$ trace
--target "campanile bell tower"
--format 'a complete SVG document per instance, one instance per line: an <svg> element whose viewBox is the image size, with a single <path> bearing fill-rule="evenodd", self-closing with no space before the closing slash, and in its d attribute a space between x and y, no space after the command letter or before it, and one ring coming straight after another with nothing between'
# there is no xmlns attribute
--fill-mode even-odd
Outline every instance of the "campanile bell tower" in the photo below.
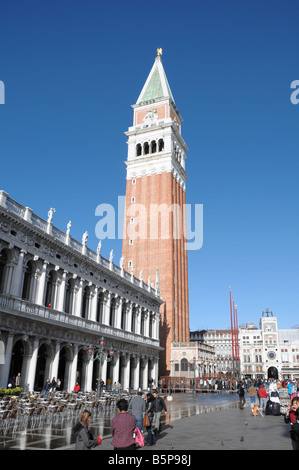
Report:
<svg viewBox="0 0 299 470"><path fill-rule="evenodd" d="M160 314L160 344L165 349L161 352L159 376L170 375L170 350L172 342L189 342L188 267L187 261L186 224L184 207L185 203L186 179L185 165L187 146L181 135L182 118L176 106L162 63L162 50L158 49L154 63L136 103L132 107L134 111L133 124L126 133L128 146L126 196L126 200L122 254L125 259L126 271L134 270L135 277L142 276L145 283L156 283L158 276L160 295L164 301Z"/></svg>

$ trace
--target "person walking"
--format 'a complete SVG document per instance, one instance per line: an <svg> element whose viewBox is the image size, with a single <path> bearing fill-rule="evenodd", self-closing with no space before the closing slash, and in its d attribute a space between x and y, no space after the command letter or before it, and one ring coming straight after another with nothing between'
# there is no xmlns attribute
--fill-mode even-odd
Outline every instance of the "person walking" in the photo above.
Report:
<svg viewBox="0 0 299 470"><path fill-rule="evenodd" d="M112 419L111 426L111 433L113 437L111 443L114 446L114 450L135 450L136 448L135 440L133 436L135 427L136 427L135 420L135 416L128 414L128 402L124 399L120 399L116 405L118 410L118 414Z"/></svg>
<svg viewBox="0 0 299 470"><path fill-rule="evenodd" d="M44 386L44 393L43 398L46 398L48 396L51 386L51 385L49 377L46 381L46 382Z"/></svg>
<svg viewBox="0 0 299 470"><path fill-rule="evenodd" d="M136 424L136 425L142 433L143 425L143 417L146 409L146 405L145 401L142 397L142 392L138 391L136 396L133 397L130 402L128 408L131 413L135 416Z"/></svg>
<svg viewBox="0 0 299 470"><path fill-rule="evenodd" d="M55 392L56 390L57 383L55 377L53 377L51 383L51 392Z"/></svg>
<svg viewBox="0 0 299 470"><path fill-rule="evenodd" d="M253 410L255 402L256 402L256 392L255 388L252 383L249 389L249 393L251 405L251 410Z"/></svg>
<svg viewBox="0 0 299 470"><path fill-rule="evenodd" d="M245 389L244 384L240 384L240 387L238 392L239 396L239 405L240 409L244 409L245 401Z"/></svg>
<svg viewBox="0 0 299 470"><path fill-rule="evenodd" d="M260 402L260 409L265 413L267 401L268 394L269 395L265 389L262 384L261 384L258 391L258 395Z"/></svg>
<svg viewBox="0 0 299 470"><path fill-rule="evenodd" d="M56 390L60 390L61 385L61 381L59 378L57 379Z"/></svg>
<svg viewBox="0 0 299 470"><path fill-rule="evenodd" d="M163 410L167 413L167 408L165 403L162 397L160 397L156 389L153 391L154 403L154 415L152 423L152 432L155 433L159 433L161 429L161 414Z"/></svg>
<svg viewBox="0 0 299 470"><path fill-rule="evenodd" d="M154 445L154 437L152 431L152 423L154 415L154 400L155 400L152 394L148 392L146 402L146 412L148 416L150 425L146 426L147 434L147 441L146 446L150 446Z"/></svg>
<svg viewBox="0 0 299 470"><path fill-rule="evenodd" d="M95 447L100 445L102 442L102 435L98 435L96 438L90 430L90 424L91 414L89 410L84 410L80 415L80 421L74 426L73 431L76 435L76 450L90 450Z"/></svg>

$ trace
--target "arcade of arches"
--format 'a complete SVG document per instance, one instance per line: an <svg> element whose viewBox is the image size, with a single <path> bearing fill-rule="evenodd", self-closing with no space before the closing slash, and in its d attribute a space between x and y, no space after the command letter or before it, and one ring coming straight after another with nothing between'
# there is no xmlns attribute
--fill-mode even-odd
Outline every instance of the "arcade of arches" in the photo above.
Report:
<svg viewBox="0 0 299 470"><path fill-rule="evenodd" d="M11 358L7 382L12 382L20 371L22 384L25 389L39 391L43 389L46 379L59 378L61 382L60 390L72 391L76 381L80 384L81 390L96 390L100 369L99 359L93 360L88 353L88 349L83 347L78 349L77 345L56 343L55 347L52 341L40 341L36 339L32 342L29 338L18 339L13 344L13 337L9 336L8 342L11 346ZM102 362L101 375L105 382L110 378L111 384L119 381L124 389L129 389L147 388L149 377L155 376L155 369L158 362L154 359L118 351L114 351L113 357L109 357L109 352L104 353Z"/></svg>
<svg viewBox="0 0 299 470"><path fill-rule="evenodd" d="M161 300L146 289L124 280L114 272L107 272L100 266L84 267L84 278L82 274L86 257L79 254L77 258L61 256L59 243L47 258L55 257L55 261L47 261L41 253L50 252L40 239L29 243L35 248L33 254L28 246L25 249L0 238L0 308L1 318L0 341L0 387L6 387L12 379L21 373L21 386L26 390L42 390L46 379L60 378L62 390L72 391L76 382L80 384L81 390L88 391L95 389L101 369L101 378L106 384L109 378L112 384L119 381L124 389L147 388L149 377L157 381L159 357L159 311ZM7 238L29 241L24 232L19 235L17 225L15 229L6 230ZM96 356L99 340L103 335L105 342L105 350L101 366ZM93 346L93 354L89 354L89 346ZM109 358L109 352L112 348L115 353ZM0 221L0 233L4 226ZM40 256L35 254L40 250Z"/></svg>

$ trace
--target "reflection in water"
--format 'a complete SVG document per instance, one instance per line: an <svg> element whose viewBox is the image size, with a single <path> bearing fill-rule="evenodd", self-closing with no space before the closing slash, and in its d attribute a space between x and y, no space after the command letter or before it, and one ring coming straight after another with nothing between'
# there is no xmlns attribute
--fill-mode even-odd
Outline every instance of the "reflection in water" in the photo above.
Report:
<svg viewBox="0 0 299 470"><path fill-rule="evenodd" d="M0 449L19 449L23 450L28 449L61 449L74 448L75 441L75 437L72 431L74 426L79 419L80 413L79 410L71 414L67 413L57 413L49 418L45 415L27 422L12 422L6 432L0 431ZM235 406L239 403L236 395L228 394L199 395L195 398L187 394L176 393L172 397L172 401L167 401L167 396L163 395L168 411L167 415L163 414L161 420L162 424L167 425L174 421L197 414L206 413L220 410L224 408ZM100 407L96 412L92 410L91 431L96 435L101 435L106 436L110 435L111 420L117 414L117 410L115 406Z"/></svg>
<svg viewBox="0 0 299 470"><path fill-rule="evenodd" d="M199 414L217 411L227 407L236 406L238 402L235 395L211 395L213 396L200 395L195 398L181 395L174 395L172 401L165 400L167 406L168 412L164 417L164 424L168 425L172 422L186 417L190 417L194 415Z"/></svg>

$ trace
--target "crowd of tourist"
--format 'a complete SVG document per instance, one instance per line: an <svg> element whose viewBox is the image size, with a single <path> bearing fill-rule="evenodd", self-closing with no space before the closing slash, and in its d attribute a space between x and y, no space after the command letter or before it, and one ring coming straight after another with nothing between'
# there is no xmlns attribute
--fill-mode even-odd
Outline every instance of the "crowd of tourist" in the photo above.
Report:
<svg viewBox="0 0 299 470"><path fill-rule="evenodd" d="M266 415L279 416L284 415L284 423L291 424L290 434L293 450L299 450L299 384L298 380L286 380L278 381L271 379L265 382L259 381L240 381L238 384L238 391L240 403L240 409L243 409L246 401L244 392L248 391L250 400L251 412L254 417L260 416L263 417Z"/></svg>

